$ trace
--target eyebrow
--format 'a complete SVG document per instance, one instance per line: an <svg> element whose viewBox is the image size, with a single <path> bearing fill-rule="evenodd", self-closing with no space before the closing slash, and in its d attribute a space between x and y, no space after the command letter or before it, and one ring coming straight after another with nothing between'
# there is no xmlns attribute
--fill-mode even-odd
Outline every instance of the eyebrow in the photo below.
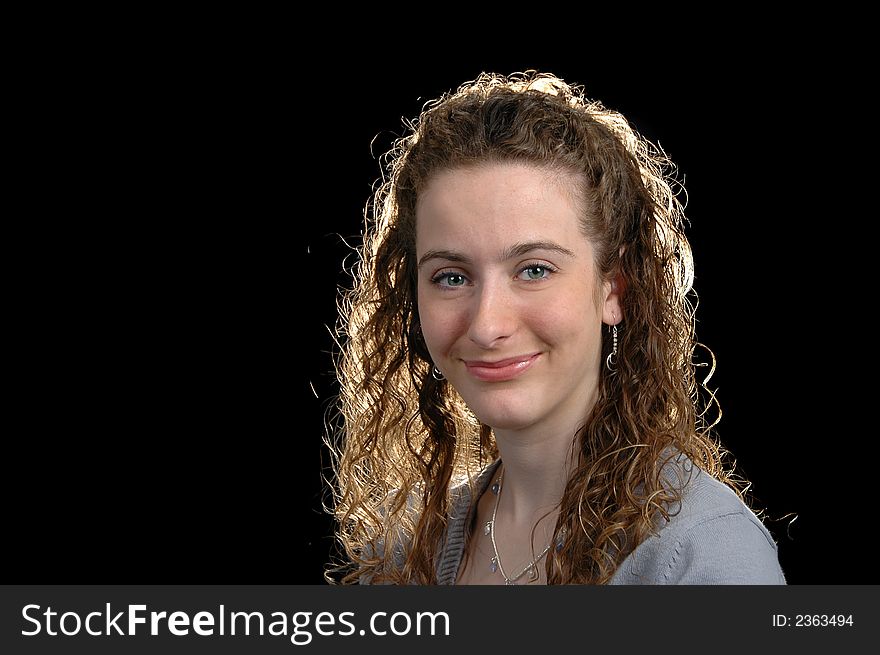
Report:
<svg viewBox="0 0 880 655"><path fill-rule="evenodd" d="M505 261L525 255L536 250L550 251L574 258L576 253L560 245L550 241L537 241L533 242L523 242L517 243L503 250L498 261ZM472 263L470 259L460 252L449 250L429 250L419 259L418 266L419 270L427 262L432 259L441 259L468 264Z"/></svg>

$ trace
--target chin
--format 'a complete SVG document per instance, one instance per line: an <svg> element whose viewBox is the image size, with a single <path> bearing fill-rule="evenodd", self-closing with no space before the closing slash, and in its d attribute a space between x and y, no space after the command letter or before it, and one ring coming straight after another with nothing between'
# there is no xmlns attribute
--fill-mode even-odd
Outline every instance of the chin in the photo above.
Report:
<svg viewBox="0 0 880 655"><path fill-rule="evenodd" d="M538 412L525 407L521 403L514 406L494 405L489 407L487 403L468 404L476 417L484 424L494 429L507 430L516 430L525 428L537 422L540 417Z"/></svg>
<svg viewBox="0 0 880 655"><path fill-rule="evenodd" d="M551 409L546 402L547 398L544 389L534 381L519 380L513 383L474 383L467 378L450 381L472 412L482 423L495 429L506 430L524 429L540 421Z"/></svg>
<svg viewBox="0 0 880 655"><path fill-rule="evenodd" d="M499 417L495 421L493 416L488 422L481 419L482 423L489 426L494 430L515 431L525 429L537 421L533 420L529 420L522 418L506 416L504 417Z"/></svg>

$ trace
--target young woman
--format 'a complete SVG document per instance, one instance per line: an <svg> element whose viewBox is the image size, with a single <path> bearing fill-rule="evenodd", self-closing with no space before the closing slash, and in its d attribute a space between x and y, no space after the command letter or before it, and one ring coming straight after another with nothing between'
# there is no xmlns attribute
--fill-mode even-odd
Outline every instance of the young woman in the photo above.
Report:
<svg viewBox="0 0 880 655"><path fill-rule="evenodd" d="M339 362L341 427L337 447L335 511L348 564L343 582L410 584L785 584L774 541L758 517L747 507L712 435L695 374L691 255L665 157L631 129L625 119L552 75L529 73L507 77L485 74L429 105L388 156L388 174L373 200L353 285L343 298Z"/></svg>

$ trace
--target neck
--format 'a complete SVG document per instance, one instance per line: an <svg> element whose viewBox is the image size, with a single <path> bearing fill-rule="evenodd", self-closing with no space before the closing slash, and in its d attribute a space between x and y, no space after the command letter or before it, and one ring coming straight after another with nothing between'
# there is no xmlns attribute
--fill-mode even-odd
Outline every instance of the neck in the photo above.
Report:
<svg viewBox="0 0 880 655"><path fill-rule="evenodd" d="M541 517L550 512L552 517L561 499L571 473L578 461L578 449L575 444L576 437L582 429L598 396L598 387L592 385L542 420L528 426L516 429L494 428L494 433L504 470L504 501L498 511L519 527L534 526Z"/></svg>
<svg viewBox="0 0 880 655"><path fill-rule="evenodd" d="M573 459L575 433L580 426L574 425L552 433L541 430L495 431L496 440L503 463L504 477L504 496L503 509L513 523L533 524L541 516L556 507L561 499L571 471L575 463Z"/></svg>

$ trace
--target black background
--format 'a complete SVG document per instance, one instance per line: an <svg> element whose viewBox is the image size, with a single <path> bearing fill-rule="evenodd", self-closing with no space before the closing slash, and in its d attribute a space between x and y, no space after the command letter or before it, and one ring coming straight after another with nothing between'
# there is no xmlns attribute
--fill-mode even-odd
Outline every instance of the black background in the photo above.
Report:
<svg viewBox="0 0 880 655"><path fill-rule="evenodd" d="M21 132L29 143L18 173L29 198L14 249L23 259L9 287L22 305L12 322L20 337L9 345L17 366L8 399L12 418L6 442L6 581L20 583L319 584L333 542L331 522L320 506L327 498L323 421L335 393L331 357L336 285L346 284L342 261L357 238L380 156L427 101L486 70L505 73L534 68L585 86L588 95L623 113L645 137L660 144L678 166L687 191L699 306L698 336L718 357L714 382L724 414L717 433L734 455L757 508L763 508L790 584L876 583L862 531L869 505L859 489L870 456L849 373L852 357L834 258L841 248L832 237L841 191L827 173L836 163L817 107L844 102L822 49L784 49L766 35L685 42L676 47L600 52L586 45L440 53L434 44L408 42L398 52L366 46L337 60L297 46L292 35L227 33L196 40L140 37L131 49L124 31L98 45L85 39L69 52L48 55L27 85L41 94L18 99L29 126Z"/></svg>

